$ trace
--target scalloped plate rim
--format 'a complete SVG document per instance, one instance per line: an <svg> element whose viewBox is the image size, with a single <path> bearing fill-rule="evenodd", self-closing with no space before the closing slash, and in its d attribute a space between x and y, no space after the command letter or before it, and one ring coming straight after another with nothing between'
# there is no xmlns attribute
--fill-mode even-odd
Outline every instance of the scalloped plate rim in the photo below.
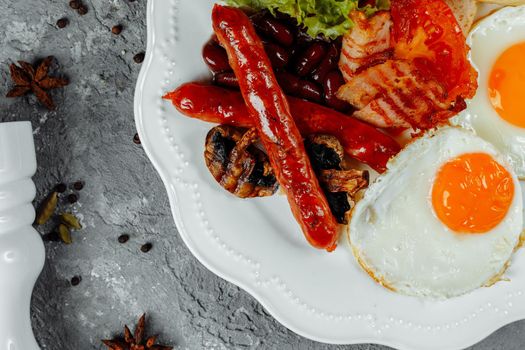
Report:
<svg viewBox="0 0 525 350"><path fill-rule="evenodd" d="M160 0L148 0L147 9L147 43L146 58L141 69L137 80L134 97L134 110L136 127L141 140L142 146L146 154L161 178L168 195L172 215L179 233L184 242L192 254L209 270L221 278L241 288L251 295L281 324L295 333L309 339L327 344L342 345L361 344L370 343L393 347L405 350L415 350L416 348L409 345L401 339L391 340L385 340L378 337L353 337L347 341L337 341L304 332L301 327L288 320L284 315L274 307L271 301L266 298L247 282L233 276L231 272L222 270L214 266L205 255L201 254L191 241L182 220L182 213L179 208L179 195L170 179L168 172L159 162L148 137L144 130L142 109L143 101L143 88L154 61L153 51L156 46L153 14L154 2ZM524 319L525 315L521 315L506 318L500 322L485 323L483 332L466 336L458 341L454 349L462 349L471 346L484 339L497 330L513 322ZM421 346L416 349L421 350Z"/></svg>

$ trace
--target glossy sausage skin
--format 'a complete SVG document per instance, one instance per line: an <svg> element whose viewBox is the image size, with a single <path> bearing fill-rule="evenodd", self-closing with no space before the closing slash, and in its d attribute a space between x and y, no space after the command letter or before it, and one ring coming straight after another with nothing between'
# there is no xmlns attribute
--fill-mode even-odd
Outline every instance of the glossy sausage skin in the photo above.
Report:
<svg viewBox="0 0 525 350"><path fill-rule="evenodd" d="M381 173L385 171L388 160L399 152L400 147L391 137L379 131L370 125L329 108L297 98L288 97L289 106L296 124L303 137L313 134L329 134L337 137L342 144L347 154ZM211 85L196 83L188 83L167 94L164 98L172 101L173 105L183 114L189 117L208 122L250 128L256 125L249 114L240 92Z"/></svg>
<svg viewBox="0 0 525 350"><path fill-rule="evenodd" d="M269 59L259 38L248 16L240 9L215 4L212 14L213 28L219 40L228 53L230 64L238 79L242 94L250 115L254 122L278 180L285 192L294 215L308 241L315 247L332 251L336 248L339 232L339 227L332 213L308 158L301 135L292 117L287 100L276 79Z"/></svg>

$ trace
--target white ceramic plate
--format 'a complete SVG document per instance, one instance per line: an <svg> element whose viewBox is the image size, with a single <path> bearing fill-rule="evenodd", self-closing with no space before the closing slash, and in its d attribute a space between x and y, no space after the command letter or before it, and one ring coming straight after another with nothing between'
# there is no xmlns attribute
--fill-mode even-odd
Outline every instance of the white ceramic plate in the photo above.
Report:
<svg viewBox="0 0 525 350"><path fill-rule="evenodd" d="M205 167L203 153L205 136L212 125L183 117L160 96L185 82L208 78L207 69L201 59L201 48L212 32L210 17L213 0L150 0L148 6L148 46L146 58L137 86L135 98L136 122L143 146L165 183L174 217L180 234L191 251L211 271L248 291L281 323L298 334L322 342L338 344L365 343L379 343L402 349L460 349L476 343L503 325L525 317L525 254L519 251L507 275L513 281L499 283L490 288L480 289L465 296L445 301L425 301L392 293L378 285L358 267L343 236L337 251L331 254L313 249L308 245L293 218L285 198L277 195L271 198L248 200L235 199L218 186Z"/></svg>

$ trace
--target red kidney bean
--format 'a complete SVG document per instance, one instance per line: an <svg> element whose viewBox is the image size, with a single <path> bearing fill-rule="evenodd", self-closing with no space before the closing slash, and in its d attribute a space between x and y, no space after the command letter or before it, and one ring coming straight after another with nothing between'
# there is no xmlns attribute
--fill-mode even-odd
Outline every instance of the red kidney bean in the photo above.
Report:
<svg viewBox="0 0 525 350"><path fill-rule="evenodd" d="M311 76L314 81L322 85L326 76L331 70L337 69L340 55L340 51L336 44L332 43L329 48L327 53L325 57L316 69L314 69Z"/></svg>
<svg viewBox="0 0 525 350"><path fill-rule="evenodd" d="M292 29L298 27L297 20L296 18L290 16L290 15L282 13L277 11L274 17L281 22L286 25L292 27Z"/></svg>
<svg viewBox="0 0 525 350"><path fill-rule="evenodd" d="M262 33L268 37L273 39L278 42L278 43L287 47L292 45L294 41L294 36L292 30L287 26L269 15L263 17L255 16L251 17L257 30Z"/></svg>
<svg viewBox="0 0 525 350"><path fill-rule="evenodd" d="M226 51L211 38L206 44L203 49L202 54L203 58L205 62L212 72L217 73L227 71L231 71L231 68L228 59Z"/></svg>
<svg viewBox="0 0 525 350"><path fill-rule="evenodd" d="M304 77L313 71L320 63L326 54L326 49L324 43L317 41L308 47L298 58L295 67L295 71L300 77Z"/></svg>
<svg viewBox="0 0 525 350"><path fill-rule="evenodd" d="M359 7L372 6L372 7L376 6L376 0L359 0L358 5L359 3Z"/></svg>
<svg viewBox="0 0 525 350"><path fill-rule="evenodd" d="M225 72L217 74L214 77L214 83L221 86L238 89L239 88L239 84L237 78L233 72Z"/></svg>
<svg viewBox="0 0 525 350"><path fill-rule="evenodd" d="M315 83L302 79L290 73L281 71L276 73L277 78L280 86L286 94L306 99L311 101L321 103L323 96L323 92L321 87Z"/></svg>
<svg viewBox="0 0 525 350"><path fill-rule="evenodd" d="M274 69L278 69L283 68L287 65L290 59L290 54L288 50L276 44L272 43L265 43L265 50L271 62Z"/></svg>
<svg viewBox="0 0 525 350"><path fill-rule="evenodd" d="M343 42L343 38L345 37L341 36L339 37L333 41L334 44L340 49L341 49Z"/></svg>
<svg viewBox="0 0 525 350"><path fill-rule="evenodd" d="M322 88L318 85L312 82L305 80L301 80L300 83L298 93L297 91L296 96L309 100L314 102L321 103L323 95L323 93Z"/></svg>
<svg viewBox="0 0 525 350"><path fill-rule="evenodd" d="M295 40L295 44L291 47L292 52L292 56L295 56L305 50L313 41L313 39L303 31L298 29Z"/></svg>
<svg viewBox="0 0 525 350"><path fill-rule="evenodd" d="M276 75L279 84L283 90L286 94L295 95L299 92L300 85L302 82L298 77L290 73L286 72L277 72Z"/></svg>
<svg viewBox="0 0 525 350"><path fill-rule="evenodd" d="M345 111L350 109L351 107L348 103L337 98L336 94L340 87L345 84L344 79L340 71L336 70L331 70L326 76L323 84L325 97L325 103L330 107L340 111Z"/></svg>
<svg viewBox="0 0 525 350"><path fill-rule="evenodd" d="M310 36L303 30L298 30L296 34L296 45L294 46L304 47L308 46L310 44L315 40Z"/></svg>

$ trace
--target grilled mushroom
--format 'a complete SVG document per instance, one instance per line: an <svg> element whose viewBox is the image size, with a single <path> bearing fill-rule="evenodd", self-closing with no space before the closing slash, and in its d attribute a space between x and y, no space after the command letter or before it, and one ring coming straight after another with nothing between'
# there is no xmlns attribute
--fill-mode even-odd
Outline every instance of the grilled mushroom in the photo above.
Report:
<svg viewBox="0 0 525 350"><path fill-rule="evenodd" d="M306 149L311 161L313 167L315 171L327 170L331 169L342 170L341 164L344 158L344 149L336 137L329 135L317 134L319 135L312 135L308 137L305 143Z"/></svg>
<svg viewBox="0 0 525 350"><path fill-rule="evenodd" d="M368 171L353 170L342 170L331 169L327 170L321 170L319 173L319 180L329 192L344 192L353 197L359 191L367 187L369 183L369 175Z"/></svg>
<svg viewBox="0 0 525 350"><path fill-rule="evenodd" d="M248 130L225 125L212 128L206 137L205 158L207 167L218 183L227 190L238 197L243 198L270 196L275 193L279 185L269 162L268 156L257 146L258 136L254 128ZM309 137L305 143L306 149L321 186L326 196L332 212L339 223L348 224L348 215L354 203L353 199L357 192L367 187L369 183L369 173L365 171L343 169L344 150L337 138L327 135L315 135Z"/></svg>
<svg viewBox="0 0 525 350"><path fill-rule="evenodd" d="M353 170L343 170L344 150L337 138L329 135L313 135L306 140L305 145L311 161L312 165L318 176L320 184L324 191L333 214L339 223L344 224L348 224L348 215L354 203L353 199L357 192L367 187L369 183L369 175L368 171Z"/></svg>
<svg viewBox="0 0 525 350"><path fill-rule="evenodd" d="M269 162L267 155L256 146L258 139L257 133L255 129L246 130L225 125L221 125L213 128L208 134L206 138L205 157L206 165L216 180L227 190L238 197L243 198L270 196L274 194L279 186Z"/></svg>

